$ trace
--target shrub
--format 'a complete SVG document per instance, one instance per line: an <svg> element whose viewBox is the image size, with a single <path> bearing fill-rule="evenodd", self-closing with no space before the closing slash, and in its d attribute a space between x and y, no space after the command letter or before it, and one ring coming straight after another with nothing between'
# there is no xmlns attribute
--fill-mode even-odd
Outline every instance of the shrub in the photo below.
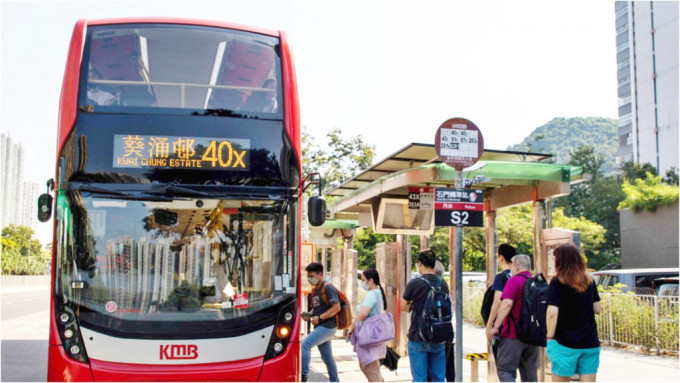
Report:
<svg viewBox="0 0 680 383"><path fill-rule="evenodd" d="M617 285L614 287L600 290L602 313L596 316L599 336L601 340L615 347L639 346L645 351L652 349L657 349L657 340L658 338L658 349L677 352L680 344L678 326L678 297L656 297L652 295L638 295L632 292L622 293L620 289L625 285Z"/></svg>
<svg viewBox="0 0 680 383"><path fill-rule="evenodd" d="M484 326L483 320L481 316L480 311L485 291L485 287L475 283L471 283L463 286L463 317L466 322L479 326Z"/></svg>
<svg viewBox="0 0 680 383"><path fill-rule="evenodd" d="M654 175L648 172L647 178L634 180L631 182L624 180L622 187L626 197L619 205L618 209L629 208L634 212L638 212L644 210L654 212L659 205L667 205L672 204L678 201L680 190L677 186L669 185L661 182L663 177Z"/></svg>

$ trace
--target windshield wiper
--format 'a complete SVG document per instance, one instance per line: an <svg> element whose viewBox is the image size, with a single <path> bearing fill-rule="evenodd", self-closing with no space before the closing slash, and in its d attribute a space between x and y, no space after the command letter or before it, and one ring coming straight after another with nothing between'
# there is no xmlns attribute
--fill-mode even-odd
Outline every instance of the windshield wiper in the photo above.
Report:
<svg viewBox="0 0 680 383"><path fill-rule="evenodd" d="M79 192L87 192L94 193L98 195L104 195L110 197L117 197L121 199L136 200L148 200L150 199L156 201L172 201L172 198L165 197L161 196L155 196L151 197L141 195L139 191L132 190L128 191L120 191L98 186L96 186L89 184L81 184L70 189L71 190Z"/></svg>
<svg viewBox="0 0 680 383"><path fill-rule="evenodd" d="M169 183L157 188L147 191L147 193L156 194L168 194L186 196L211 197L213 194L200 191L184 187L179 186L173 183Z"/></svg>
<svg viewBox="0 0 680 383"><path fill-rule="evenodd" d="M101 187L85 184L84 185L80 185L75 188L76 191L84 192L91 192L99 194L105 194L121 196L130 196L126 193Z"/></svg>

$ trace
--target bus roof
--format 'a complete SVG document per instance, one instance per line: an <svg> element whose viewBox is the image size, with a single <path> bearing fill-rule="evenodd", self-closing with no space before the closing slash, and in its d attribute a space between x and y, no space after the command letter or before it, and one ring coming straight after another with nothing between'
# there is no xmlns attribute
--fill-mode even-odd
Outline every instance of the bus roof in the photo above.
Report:
<svg viewBox="0 0 680 383"><path fill-rule="evenodd" d="M84 20L86 24L91 26L98 25L125 24L147 24L152 23L167 24L190 25L216 27L240 30L277 37L280 35L279 32L263 28L243 25L224 21L206 20L183 18L144 17L137 17L135 18L118 18L106 19Z"/></svg>

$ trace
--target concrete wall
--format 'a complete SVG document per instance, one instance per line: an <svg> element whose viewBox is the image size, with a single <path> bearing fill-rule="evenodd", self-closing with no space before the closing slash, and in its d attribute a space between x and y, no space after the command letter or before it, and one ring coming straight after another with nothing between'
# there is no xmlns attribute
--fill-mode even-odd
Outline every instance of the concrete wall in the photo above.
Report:
<svg viewBox="0 0 680 383"><path fill-rule="evenodd" d="M621 244L621 259L623 268L666 267L679 267L679 250L678 243L679 217L678 202L670 206L660 206L655 213L645 212L634 213L629 209L620 210Z"/></svg>
<svg viewBox="0 0 680 383"><path fill-rule="evenodd" d="M45 287L49 287L50 283L50 275L42 276L29 276L7 275L3 275L0 277L1 289L26 288Z"/></svg>

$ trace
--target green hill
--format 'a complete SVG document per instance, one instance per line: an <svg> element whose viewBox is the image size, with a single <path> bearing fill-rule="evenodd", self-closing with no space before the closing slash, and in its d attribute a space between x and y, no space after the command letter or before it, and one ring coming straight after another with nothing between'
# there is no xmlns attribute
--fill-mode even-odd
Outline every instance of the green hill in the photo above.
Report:
<svg viewBox="0 0 680 383"><path fill-rule="evenodd" d="M534 152L552 154L556 163L564 164L568 162L571 151L583 145L593 146L598 154L604 154L605 158L601 171L606 174L616 171L615 159L618 148L618 124L616 119L596 117L588 117L586 118L556 118L537 128L519 144L509 146L507 150Z"/></svg>

